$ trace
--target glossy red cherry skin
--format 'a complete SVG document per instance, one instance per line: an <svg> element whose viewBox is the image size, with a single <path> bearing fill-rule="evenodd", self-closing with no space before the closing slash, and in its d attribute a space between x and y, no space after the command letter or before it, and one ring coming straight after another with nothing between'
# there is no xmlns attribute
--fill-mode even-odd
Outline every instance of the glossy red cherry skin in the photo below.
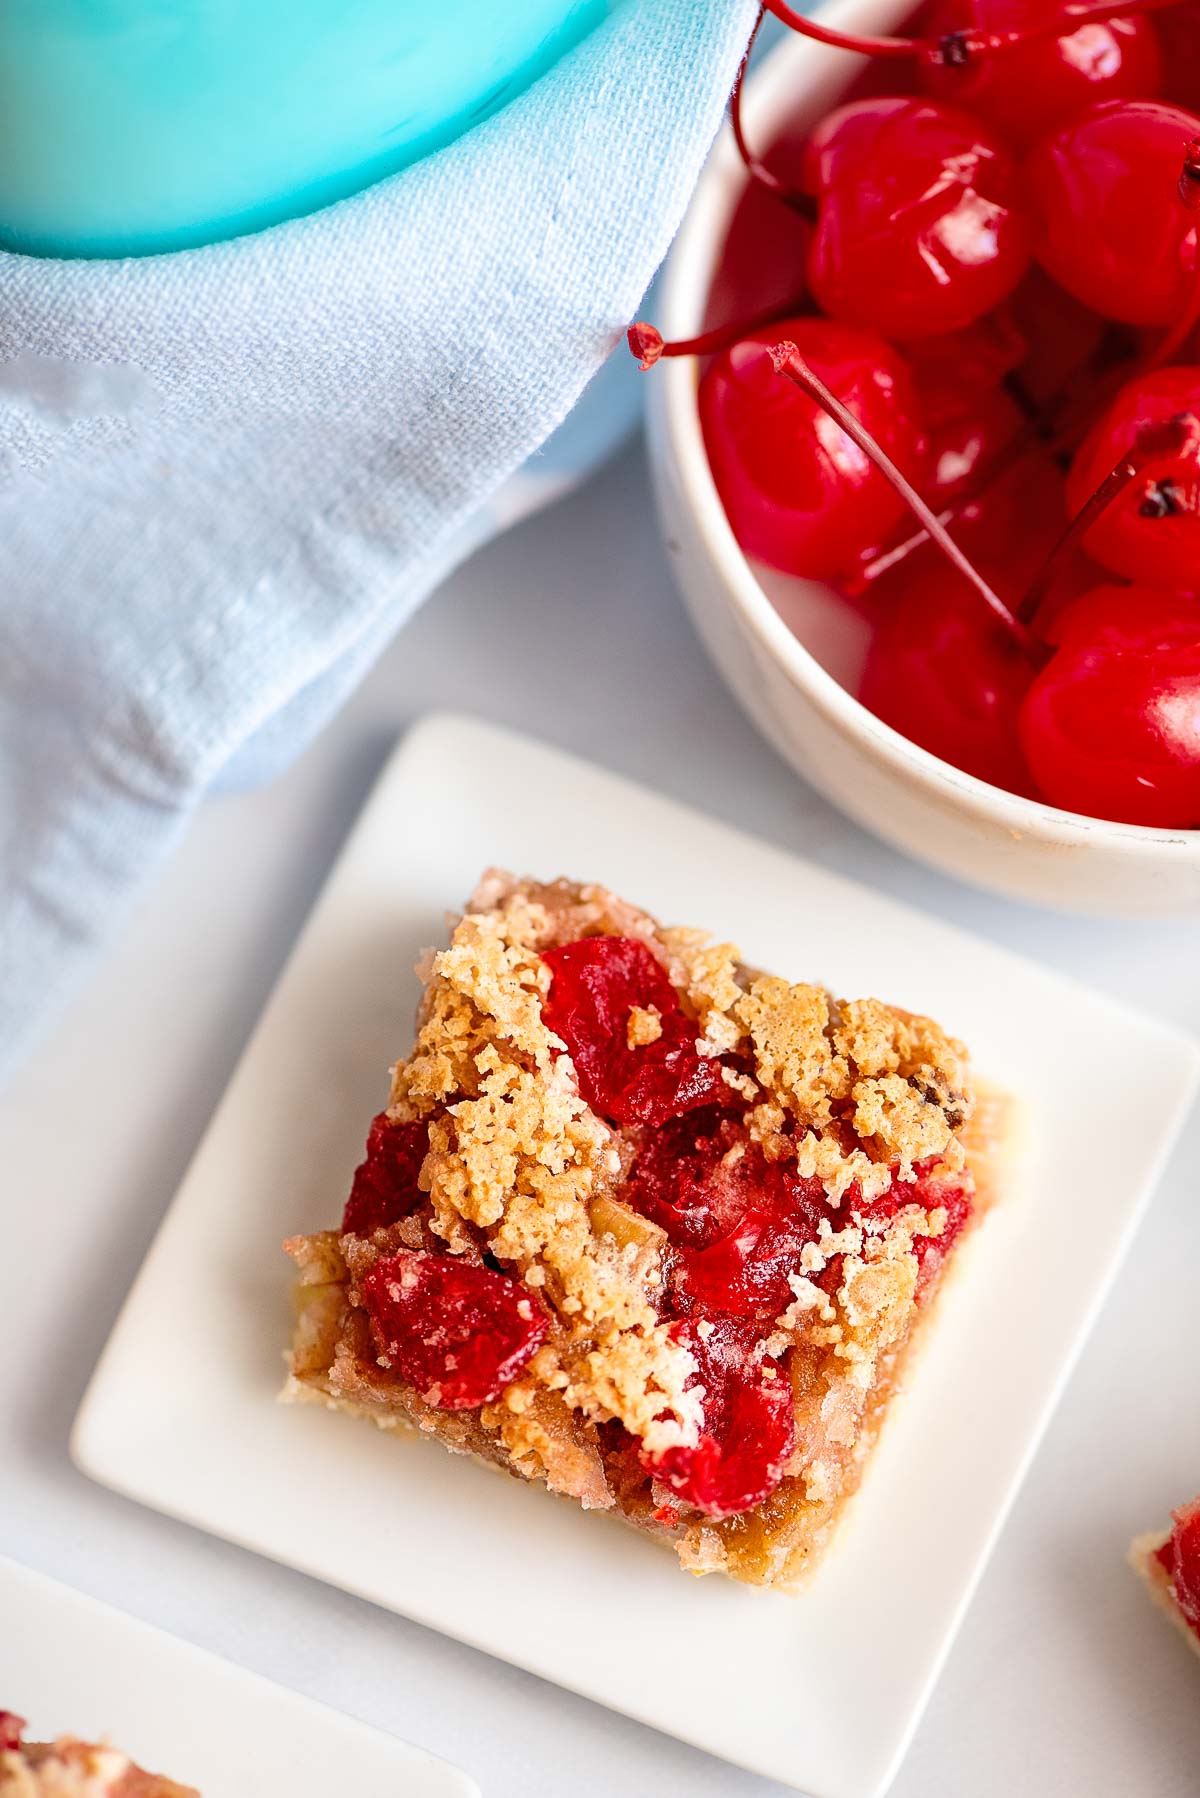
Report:
<svg viewBox="0 0 1200 1798"><path fill-rule="evenodd" d="M910 740L955 767L1006 790L1029 793L1032 788L1017 736L1018 711L1034 673L1032 667L968 585L938 551L925 546L876 584L875 595L884 607L865 662L857 697L867 708Z"/></svg>
<svg viewBox="0 0 1200 1798"><path fill-rule="evenodd" d="M786 572L816 579L831 579L888 536L905 512L905 505L882 474L806 394L775 372L768 346L787 338L912 480L921 480L925 450L911 378L904 360L878 336L825 319L792 318L735 345L714 358L699 384L699 408L711 468L732 527L744 552Z"/></svg>
<svg viewBox="0 0 1200 1798"><path fill-rule="evenodd" d="M1163 53L1164 73L1161 95L1166 100L1194 111L1200 111L1200 0L1189 0L1186 4L1172 6L1155 15L1155 23Z"/></svg>
<svg viewBox="0 0 1200 1798"><path fill-rule="evenodd" d="M973 56L965 68L927 60L920 67L921 90L943 102L969 109L1016 147L1023 148L1091 103L1112 99L1155 97L1162 81L1162 56L1153 21L1136 16L1083 25L1062 38L1038 37L1025 44ZM922 35L940 38L958 31L1004 32L1038 24L1059 0L935 0L923 17Z"/></svg>
<svg viewBox="0 0 1200 1798"><path fill-rule="evenodd" d="M1105 364L1127 345L1121 340L1132 334L1106 319L1059 286L1038 264L1033 264L1009 303L1012 321L1027 345L1017 376L1021 390L1037 407L1057 407L1077 392L1091 396L1093 371Z"/></svg>
<svg viewBox="0 0 1200 1798"><path fill-rule="evenodd" d="M883 575L869 589L870 614L875 626L856 695L871 711L911 740L948 763L1006 790L1029 795L1034 791L1017 733L1018 713L1036 669L973 589L927 540ZM950 527L952 535L1003 599L1015 605L1062 532L1063 478L1046 452L1035 449L986 486L978 498L965 505Z"/></svg>
<svg viewBox="0 0 1200 1798"><path fill-rule="evenodd" d="M1071 294L1106 317L1139 326L1167 325L1177 320L1190 300L1196 276L1198 215L1180 201L1178 187L1187 141L1200 134L1200 117L1157 101L1126 101L1095 105L1037 143L1024 164L1024 179L1034 227L1034 252L1044 268Z"/></svg>
<svg viewBox="0 0 1200 1798"><path fill-rule="evenodd" d="M812 226L808 220L759 183L748 179L737 203L713 275L705 306L704 329L710 329L728 321L760 315L776 307L796 314L804 309L806 282L805 269ZM808 134L807 125L790 119L761 152L762 163L791 189L799 189L803 156Z"/></svg>
<svg viewBox="0 0 1200 1798"><path fill-rule="evenodd" d="M1195 449L1148 459L1144 476L1137 477L1106 509L1085 537L1085 548L1096 561L1131 580L1186 591L1200 591L1200 456ZM1067 485L1067 510L1073 516L1131 447L1141 426L1191 413L1200 422L1200 366L1163 368L1126 385L1074 457Z"/></svg>
<svg viewBox="0 0 1200 1798"><path fill-rule="evenodd" d="M1107 586L1085 593L1062 613L1055 626L1056 652L1033 682L1022 705L1018 728L1025 755L1042 796L1053 804L1086 815L1139 825L1172 828L1200 828L1200 601L1142 586Z"/></svg>
<svg viewBox="0 0 1200 1798"><path fill-rule="evenodd" d="M954 503L988 477L985 471L996 466L1025 426L1024 414L1002 387L983 395L975 405L929 430L929 471L922 495L935 512Z"/></svg>
<svg viewBox="0 0 1200 1798"><path fill-rule="evenodd" d="M1006 307L1001 309L960 330L908 342L903 353L917 383L922 421L932 426L963 415L984 396L994 391L1008 374L1020 367L1027 358L1030 344Z"/></svg>
<svg viewBox="0 0 1200 1798"><path fill-rule="evenodd" d="M832 111L813 131L804 160L804 186L818 198L818 219L808 255L809 288L823 311L845 323L873 328L896 342L958 330L997 307L1016 286L1029 260L1029 229L1010 152L969 113L926 100L897 98L858 101Z"/></svg>

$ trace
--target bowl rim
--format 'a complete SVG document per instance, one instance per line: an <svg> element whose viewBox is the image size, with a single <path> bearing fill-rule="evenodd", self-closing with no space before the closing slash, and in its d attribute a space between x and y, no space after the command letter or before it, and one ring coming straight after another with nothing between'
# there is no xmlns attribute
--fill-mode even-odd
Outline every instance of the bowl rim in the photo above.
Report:
<svg viewBox="0 0 1200 1798"><path fill-rule="evenodd" d="M947 794L962 808L1011 832L1048 841L1097 839L1130 855L1181 861L1200 860L1200 829L1147 826L1093 818L1003 790L940 759L876 717L817 661L780 615L733 534L711 472L700 427L695 360L689 357L662 361L651 376L650 405L669 445L687 506L727 594L744 625L799 691L842 731L868 743L876 755L912 779ZM660 304L662 333L668 339L690 337L703 328L703 311L716 261L734 208L747 179L727 120L705 166L664 268ZM765 57L746 83L744 114L751 135L766 136L800 100L828 89L833 99L863 61L789 32ZM846 29L886 30L911 10L910 0L835 0L819 9L822 20Z"/></svg>

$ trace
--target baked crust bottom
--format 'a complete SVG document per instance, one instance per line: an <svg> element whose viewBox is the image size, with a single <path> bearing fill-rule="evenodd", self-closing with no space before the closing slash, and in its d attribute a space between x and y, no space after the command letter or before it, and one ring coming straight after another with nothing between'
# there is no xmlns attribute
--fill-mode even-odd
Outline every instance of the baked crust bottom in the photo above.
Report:
<svg viewBox="0 0 1200 1798"><path fill-rule="evenodd" d="M1185 1639L1192 1652L1200 1656L1200 1634L1191 1628L1175 1601L1167 1571L1156 1556L1171 1536L1170 1527L1156 1531L1147 1532L1134 1539L1130 1546L1127 1557L1130 1565L1146 1587L1153 1601Z"/></svg>

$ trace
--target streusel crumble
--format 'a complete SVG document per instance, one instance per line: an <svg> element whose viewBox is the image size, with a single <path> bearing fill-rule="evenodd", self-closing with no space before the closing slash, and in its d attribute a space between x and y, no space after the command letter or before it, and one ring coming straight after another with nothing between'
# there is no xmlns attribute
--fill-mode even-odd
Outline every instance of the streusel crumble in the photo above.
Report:
<svg viewBox="0 0 1200 1798"><path fill-rule="evenodd" d="M911 1339L960 1235L982 1208L978 1175L997 1134L997 1106L976 1104L964 1048L928 1019L757 972L697 930L668 928L599 886L524 881L488 873L444 950L429 959L414 1051L395 1067L388 1107L376 1119L339 1228L288 1241L303 1287L287 1393L363 1414L384 1427L404 1425L670 1540L684 1567L769 1585L794 1583L824 1547L843 1501L854 1488Z"/></svg>
<svg viewBox="0 0 1200 1798"><path fill-rule="evenodd" d="M44 1743L24 1741L25 1722L13 1713L0 1710L0 1798L201 1798L198 1792L139 1768L122 1752L106 1744L87 1743L71 1736Z"/></svg>

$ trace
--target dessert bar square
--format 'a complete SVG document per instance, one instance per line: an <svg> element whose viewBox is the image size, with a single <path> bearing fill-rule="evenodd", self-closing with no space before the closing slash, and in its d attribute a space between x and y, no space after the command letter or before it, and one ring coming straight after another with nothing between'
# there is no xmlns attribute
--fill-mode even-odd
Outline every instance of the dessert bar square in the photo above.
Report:
<svg viewBox="0 0 1200 1798"><path fill-rule="evenodd" d="M769 1585L794 1585L825 1549L961 1238L987 1205L1003 1107L974 1093L966 1049L933 1022L871 998L850 1000L747 967L733 946L657 920L600 886L487 873L442 952L427 957L415 1047L398 1065L337 1228L288 1240L302 1282L287 1393L368 1417L383 1428L410 1427L591 1509L610 1511L671 1545L685 1569Z"/></svg>

